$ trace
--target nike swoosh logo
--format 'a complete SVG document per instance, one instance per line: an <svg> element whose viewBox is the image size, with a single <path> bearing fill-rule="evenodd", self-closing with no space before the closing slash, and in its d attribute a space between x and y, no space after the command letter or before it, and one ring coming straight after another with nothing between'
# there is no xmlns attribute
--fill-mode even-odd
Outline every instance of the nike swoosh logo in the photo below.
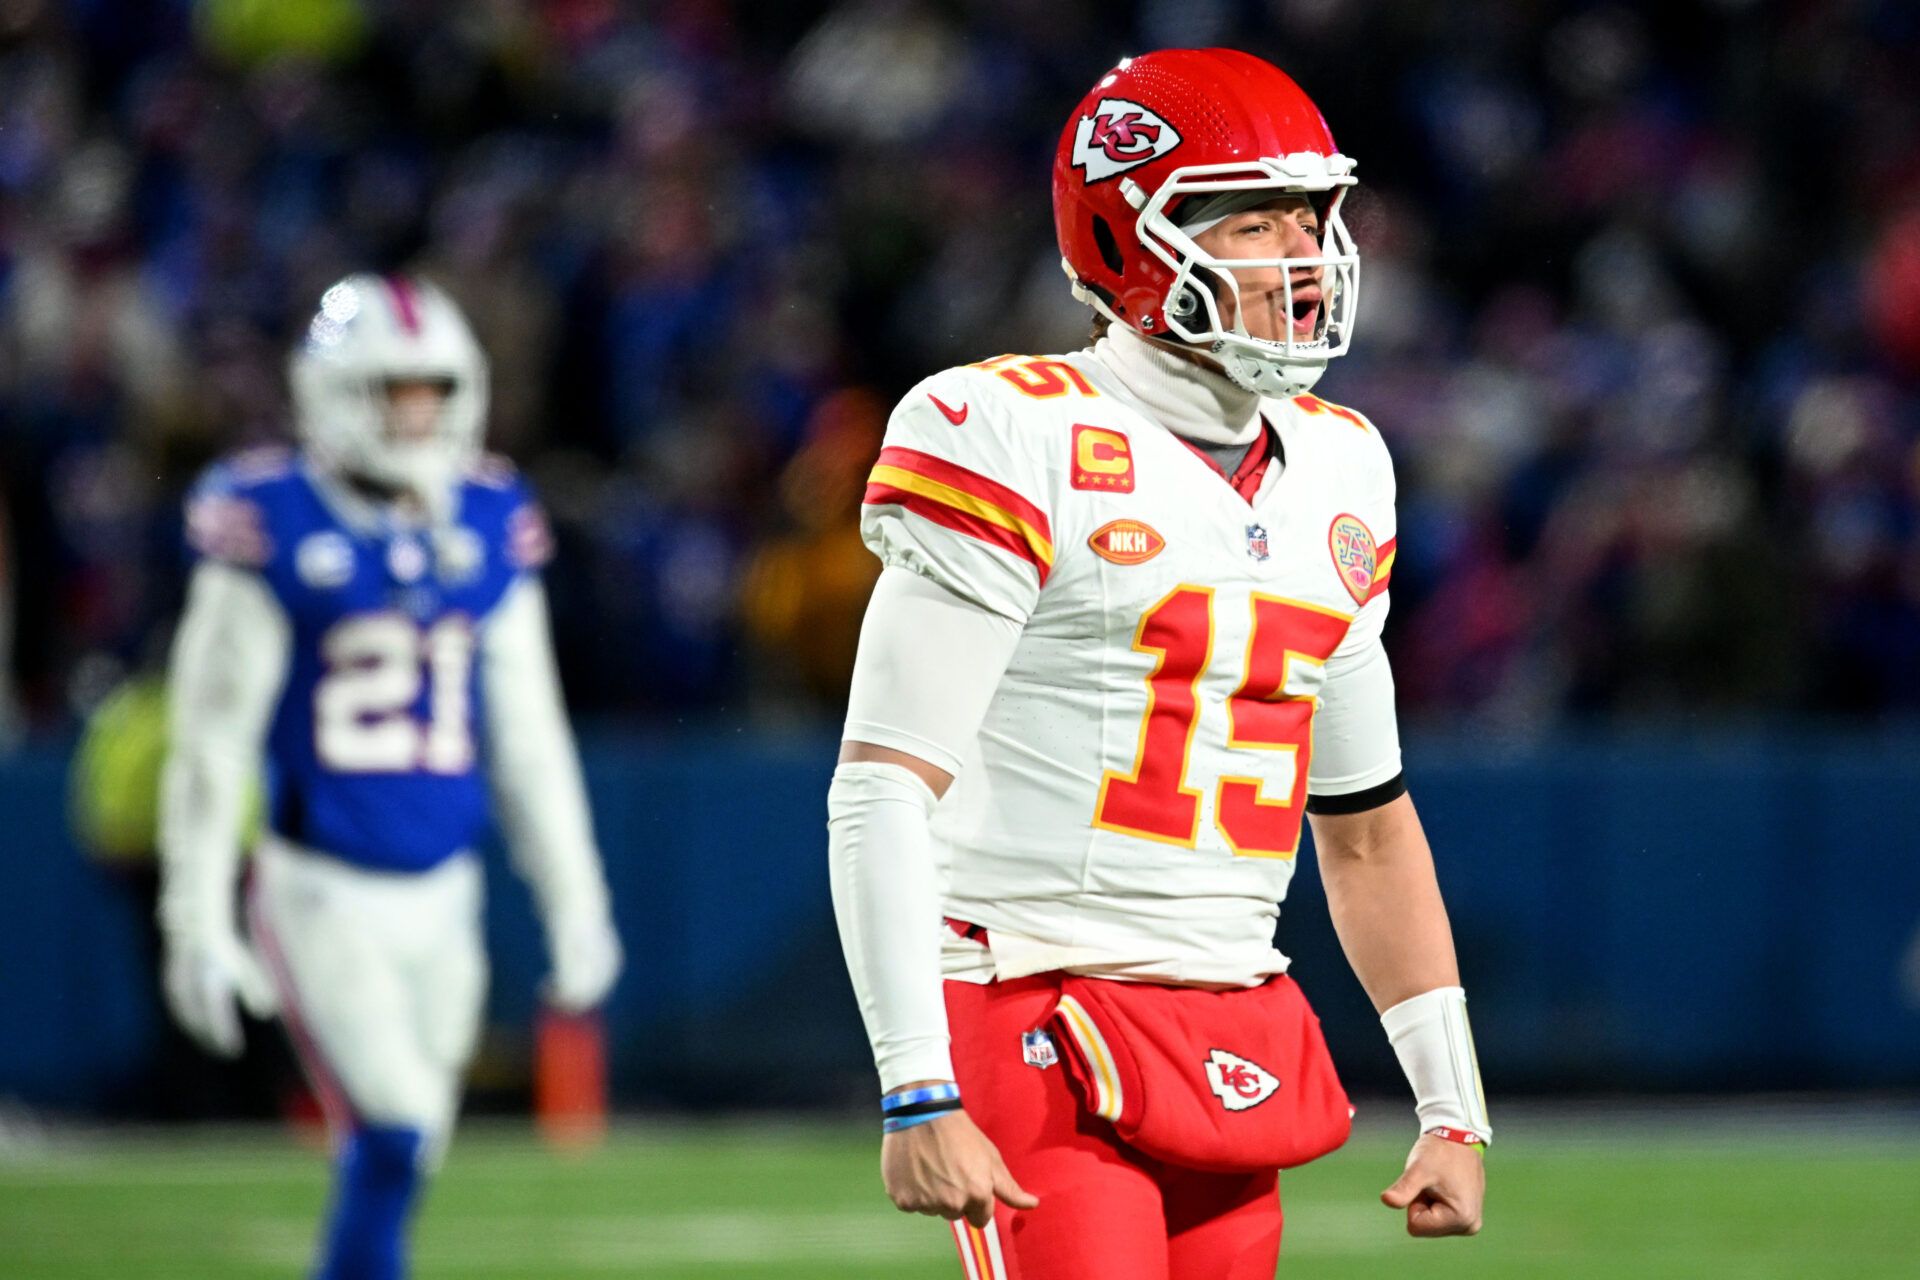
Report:
<svg viewBox="0 0 1920 1280"><path fill-rule="evenodd" d="M928 397L947 419L951 423L957 426L964 423L970 410L970 405L963 403L957 412L930 393Z"/></svg>

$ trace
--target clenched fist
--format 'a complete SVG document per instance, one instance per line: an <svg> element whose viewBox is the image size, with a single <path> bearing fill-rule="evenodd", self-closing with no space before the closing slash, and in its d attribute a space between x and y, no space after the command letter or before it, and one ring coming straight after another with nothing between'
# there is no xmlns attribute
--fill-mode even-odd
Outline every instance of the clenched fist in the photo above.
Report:
<svg viewBox="0 0 1920 1280"><path fill-rule="evenodd" d="M1406 1209L1408 1233L1416 1238L1476 1234L1481 1230L1485 1183L1484 1159L1479 1150L1432 1135L1422 1135L1413 1147L1402 1176L1381 1194L1382 1202L1393 1209Z"/></svg>

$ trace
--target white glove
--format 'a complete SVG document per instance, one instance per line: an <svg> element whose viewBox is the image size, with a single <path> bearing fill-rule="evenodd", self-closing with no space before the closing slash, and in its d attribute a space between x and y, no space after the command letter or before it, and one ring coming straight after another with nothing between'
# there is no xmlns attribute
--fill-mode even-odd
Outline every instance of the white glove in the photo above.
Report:
<svg viewBox="0 0 1920 1280"><path fill-rule="evenodd" d="M224 1058L238 1057L244 1044L236 1006L236 997L255 1017L266 1018L278 1011L278 1001L271 983L257 959L236 935L226 933L192 939L168 937L164 968L164 991L174 1019L208 1052Z"/></svg>
<svg viewBox="0 0 1920 1280"><path fill-rule="evenodd" d="M576 913L554 921L548 929L551 969L543 989L546 1002L564 1012L579 1013L597 1007L607 996L624 966L623 948L611 921L604 912Z"/></svg>

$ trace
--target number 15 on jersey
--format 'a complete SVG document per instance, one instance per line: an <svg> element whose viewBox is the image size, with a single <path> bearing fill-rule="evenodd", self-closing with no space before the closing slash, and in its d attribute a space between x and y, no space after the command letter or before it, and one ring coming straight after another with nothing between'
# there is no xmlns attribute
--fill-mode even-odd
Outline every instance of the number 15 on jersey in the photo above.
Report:
<svg viewBox="0 0 1920 1280"><path fill-rule="evenodd" d="M1226 704L1228 730L1225 746L1234 750L1287 752L1292 758L1292 783L1285 798L1268 797L1250 759L1248 775L1223 772L1213 780L1215 824L1234 855L1289 859L1298 851L1312 745L1313 695L1286 693L1295 662L1323 666L1346 637L1351 616L1301 601L1253 594L1248 646L1241 665L1244 676ZM1146 612L1136 632L1133 650L1157 656L1147 680L1148 699L1131 772L1105 771L1093 818L1096 827L1190 848L1198 844L1202 791L1188 775L1200 713L1199 683L1213 661L1214 589L1182 584Z"/></svg>

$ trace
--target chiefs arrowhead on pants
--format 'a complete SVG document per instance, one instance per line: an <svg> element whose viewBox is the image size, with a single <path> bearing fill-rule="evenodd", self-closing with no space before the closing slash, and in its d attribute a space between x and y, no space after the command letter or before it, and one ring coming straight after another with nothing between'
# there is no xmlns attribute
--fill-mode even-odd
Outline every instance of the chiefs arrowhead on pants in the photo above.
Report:
<svg viewBox="0 0 1920 1280"><path fill-rule="evenodd" d="M1281 975L1256 988L1221 992L1046 974L1001 983L945 983L956 1074L974 1116L1019 1182L1042 1201L1036 1210L1001 1209L985 1233L954 1224L969 1280L1129 1280L1132 1276L1182 1280L1271 1280L1283 1225L1276 1172L1338 1148L1349 1132L1352 1110L1334 1072L1317 1021L1295 983Z"/></svg>

